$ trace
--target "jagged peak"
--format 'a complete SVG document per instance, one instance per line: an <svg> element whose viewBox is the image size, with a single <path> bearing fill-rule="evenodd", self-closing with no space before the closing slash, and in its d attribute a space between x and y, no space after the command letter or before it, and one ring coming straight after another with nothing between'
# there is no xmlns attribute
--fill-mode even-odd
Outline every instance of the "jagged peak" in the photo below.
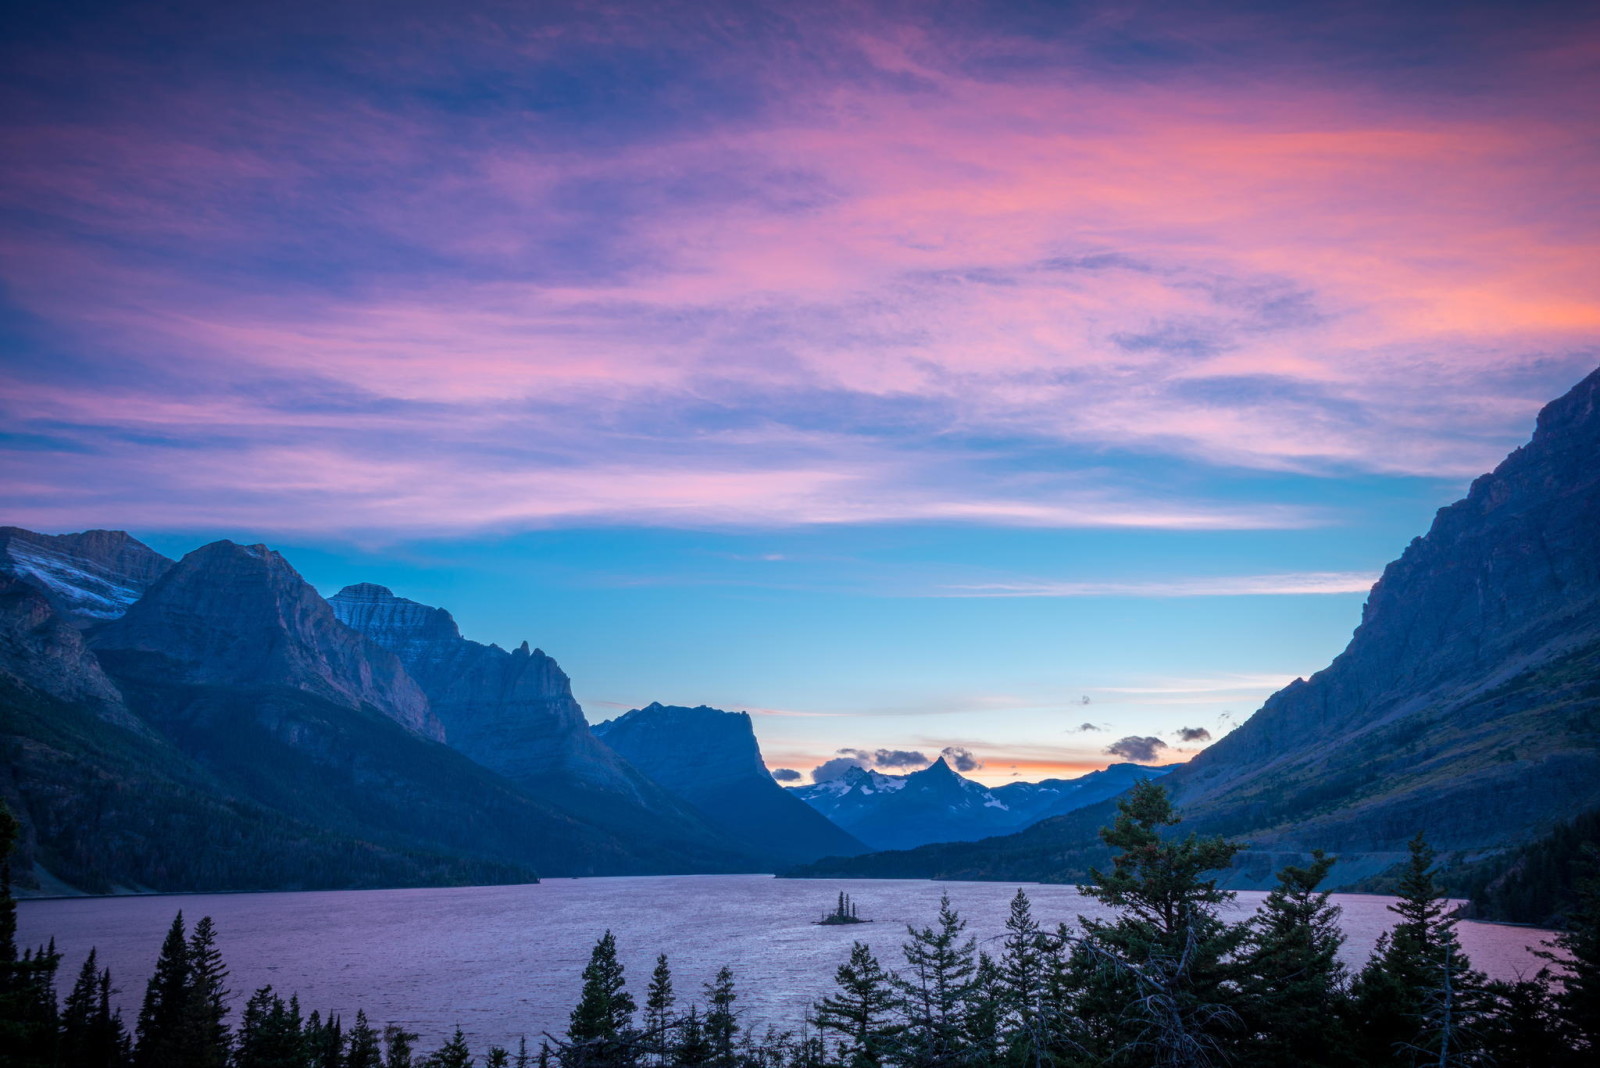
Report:
<svg viewBox="0 0 1600 1068"><path fill-rule="evenodd" d="M379 584L367 582L361 582L343 587L335 596L349 600L369 601L406 600L395 596L390 588Z"/></svg>

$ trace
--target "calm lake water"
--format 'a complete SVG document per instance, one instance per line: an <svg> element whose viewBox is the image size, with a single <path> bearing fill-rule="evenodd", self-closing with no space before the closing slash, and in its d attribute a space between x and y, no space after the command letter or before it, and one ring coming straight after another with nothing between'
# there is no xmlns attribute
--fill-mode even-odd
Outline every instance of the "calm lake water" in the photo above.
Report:
<svg viewBox="0 0 1600 1068"><path fill-rule="evenodd" d="M251 990L269 984L285 996L297 991L305 1008L337 1013L349 1023L361 1007L375 1025L396 1022L422 1034L422 1049L433 1049L459 1023L479 1050L492 1041L512 1046L523 1033L534 1047L542 1031L561 1034L580 987L580 974L595 940L608 928L615 932L631 990L640 1002L658 951L668 953L680 999L695 995L723 963L733 968L747 1025L797 1027L810 1003L831 989L833 973L856 938L868 942L887 967L898 963L906 925L933 923L940 895L947 892L980 942L1000 940L1010 898L1022 884L1033 902L1036 917L1047 925L1106 913L1070 886L1027 884L857 880L782 880L750 875L554 880L532 886L48 900L20 903L19 939L28 946L54 937L65 954L61 986L68 986L91 945L120 989L125 1018L131 1023L166 929L179 908L190 925L204 914L214 917L238 1008ZM1471 922L1460 924L1461 939L1475 966L1499 979L1533 974L1540 963L1530 953L1550 932ZM1392 919L1385 896L1339 895L1347 938L1345 962L1358 967ZM841 890L851 894L870 926L814 927ZM1240 892L1236 906L1240 914L1258 907L1264 892Z"/></svg>

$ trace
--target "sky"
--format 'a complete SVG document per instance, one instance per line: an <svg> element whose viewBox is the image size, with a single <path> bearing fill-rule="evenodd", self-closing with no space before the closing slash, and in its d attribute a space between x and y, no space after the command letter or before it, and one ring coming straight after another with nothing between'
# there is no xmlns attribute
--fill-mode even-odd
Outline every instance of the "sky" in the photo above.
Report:
<svg viewBox="0 0 1600 1068"><path fill-rule="evenodd" d="M1078 774L1124 758L1182 761L1344 647L1371 582L1441 508L1530 434L1536 411L1600 362L1600 15L1588 4L483 2L36 4L11 14L0 50L0 521L51 532L122 528L173 556L220 537L277 547L324 593L364 580L454 612L468 638L542 647L563 665L592 721L654 701L750 710L769 765L802 773L839 757L902 771L943 751L986 783Z"/></svg>

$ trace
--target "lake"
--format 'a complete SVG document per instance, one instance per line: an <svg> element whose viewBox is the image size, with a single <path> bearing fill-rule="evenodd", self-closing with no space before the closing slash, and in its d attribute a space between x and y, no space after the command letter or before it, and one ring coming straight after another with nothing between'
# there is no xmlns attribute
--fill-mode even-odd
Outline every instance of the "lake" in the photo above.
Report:
<svg viewBox="0 0 1600 1068"><path fill-rule="evenodd" d="M180 908L189 926L206 914L215 919L237 1009L252 990L268 983L285 996L298 992L304 1009L338 1013L348 1024L362 1007L376 1027L394 1021L422 1034L421 1049L432 1050L459 1023L480 1053L489 1041L513 1047L523 1033L534 1047L542 1031L563 1033L593 943L608 928L615 933L634 999L640 1002L658 951L668 953L681 1003L726 963L734 970L745 1022L763 1031L767 1023L797 1028L811 1002L831 990L833 973L857 938L869 943L886 967L898 966L906 924L932 924L941 894L947 894L969 923L968 931L997 954L1010 898L1023 885L1045 925L1108 912L1069 886L1005 883L862 880L781 880L759 875L556 879L535 885L433 889L97 898L24 901L19 906L19 941L30 946L54 937L65 956L59 985L64 994L91 945L109 966L130 1028L166 928ZM1497 979L1533 974L1540 963L1529 951L1551 933L1530 928L1463 922L1460 937L1474 965ZM1385 896L1335 895L1344 912L1347 964L1357 968L1394 919ZM873 924L838 927L813 926L843 890ZM1240 916L1259 905L1266 893L1244 891L1234 906Z"/></svg>

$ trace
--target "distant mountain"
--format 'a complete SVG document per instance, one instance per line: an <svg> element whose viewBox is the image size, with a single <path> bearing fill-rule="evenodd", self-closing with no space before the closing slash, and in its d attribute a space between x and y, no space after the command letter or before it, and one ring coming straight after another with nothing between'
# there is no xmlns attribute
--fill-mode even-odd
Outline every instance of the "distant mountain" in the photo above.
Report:
<svg viewBox="0 0 1600 1068"><path fill-rule="evenodd" d="M1122 763L1075 780L1047 780L1037 783L1013 783L991 789L958 774L942 757L927 768L901 777L863 768L848 768L842 777L788 790L876 850L907 849L934 842L972 841L1013 832L1045 818L1079 808L1122 792L1140 779L1161 775L1167 770Z"/></svg>
<svg viewBox="0 0 1600 1068"><path fill-rule="evenodd" d="M710 822L732 836L753 853L781 864L801 863L825 856L865 852L863 843L778 785L766 768L748 714L704 707L665 706L654 703L593 727L595 735L676 796L694 806Z"/></svg>
<svg viewBox="0 0 1600 1068"><path fill-rule="evenodd" d="M1026 782L1008 783L990 790L1015 816L1016 822L1012 829L1017 829L1118 796L1142 780L1161 777L1173 770L1172 765L1156 767L1120 762L1072 779L1047 779L1034 783Z"/></svg>
<svg viewBox="0 0 1600 1068"><path fill-rule="evenodd" d="M395 655L427 694L432 709L444 725L446 743L540 798L557 803L617 832L651 840L657 848L677 850L685 858L699 857L724 870L742 850L713 824L595 737L571 691L570 680L553 659L525 642L513 652L465 639L448 611L396 596L384 586L365 583L346 587L328 601L338 619ZM742 862L749 871L753 857Z"/></svg>
<svg viewBox="0 0 1600 1068"><path fill-rule="evenodd" d="M1262 885L1277 863L1319 846L1342 856L1334 881L1355 882L1397 862L1409 837L1422 830L1437 847L1472 857L1530 841L1573 813L1600 805L1600 498L1600 374L1599 370L1541 411L1532 440L1474 483L1465 499L1440 510L1427 536L1414 540L1374 587L1349 647L1327 668L1274 694L1250 720L1172 773L1167 781L1191 829L1232 835L1255 844L1233 877L1238 885ZM1105 803L1044 822L1017 835L974 845L939 846L815 866L802 874L1076 879L1101 856L1094 832L1112 815Z"/></svg>
<svg viewBox="0 0 1600 1068"><path fill-rule="evenodd" d="M80 626L118 617L172 566L174 562L121 531L94 530L66 535L45 535L15 527L0 527L0 572L23 580L41 592L64 619Z"/></svg>

